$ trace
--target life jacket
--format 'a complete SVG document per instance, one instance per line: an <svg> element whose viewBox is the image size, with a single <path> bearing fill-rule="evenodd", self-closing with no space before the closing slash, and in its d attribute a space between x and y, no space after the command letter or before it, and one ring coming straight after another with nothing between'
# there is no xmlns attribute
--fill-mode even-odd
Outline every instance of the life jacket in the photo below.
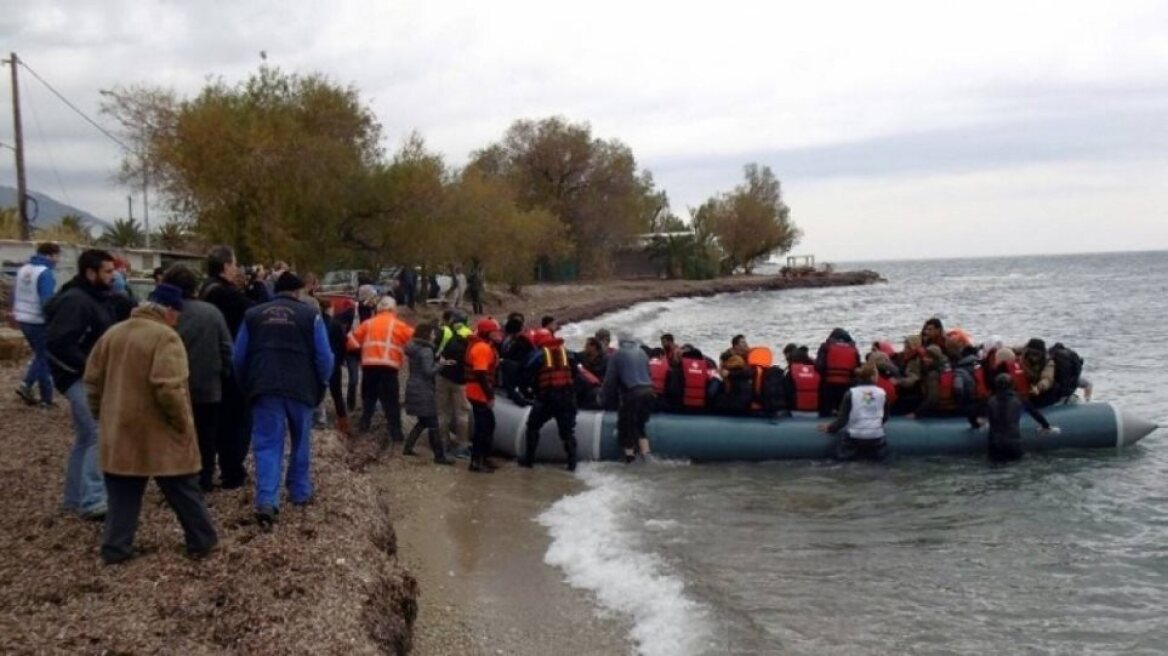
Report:
<svg viewBox="0 0 1168 656"><path fill-rule="evenodd" d="M483 390L474 370L475 365L473 361L477 358L484 360L485 370L488 385L494 387L499 359L489 341L483 339L476 335L472 335L469 339L469 346L467 352L466 369L465 373L467 382L465 388L465 393L468 400L483 403L488 402L487 392Z"/></svg>
<svg viewBox="0 0 1168 656"><path fill-rule="evenodd" d="M753 347L747 352L746 363L752 369L753 377L753 389L754 401L751 408L756 411L761 409L760 399L762 394L763 378L766 371L773 364L773 355L771 350L766 347Z"/></svg>
<svg viewBox="0 0 1168 656"><path fill-rule="evenodd" d="M600 386L601 382L599 378L591 371L579 363L576 368L579 376L583 381L586 384L591 387Z"/></svg>
<svg viewBox="0 0 1168 656"><path fill-rule="evenodd" d="M546 347L541 348L542 365L538 373L537 380L538 388L543 391L562 389L573 387L572 370L567 351L561 344L556 346Z"/></svg>
<svg viewBox="0 0 1168 656"><path fill-rule="evenodd" d="M1007 371L1014 382L1014 388L1020 399L1025 399L1029 398L1031 385L1024 369L1019 362L1014 361L1007 364Z"/></svg>
<svg viewBox="0 0 1168 656"><path fill-rule="evenodd" d="M983 401L989 398L989 388L986 379L985 368L979 364L974 366L973 371L973 376L975 384L975 396L978 401Z"/></svg>
<svg viewBox="0 0 1168 656"><path fill-rule="evenodd" d="M790 364L789 372L794 394L794 410L813 412L818 411L819 399L820 376L813 364L801 363Z"/></svg>
<svg viewBox="0 0 1168 656"><path fill-rule="evenodd" d="M876 385L883 390L890 405L894 405L897 403L899 395L898 390L892 379L880 373L877 378Z"/></svg>
<svg viewBox="0 0 1168 656"><path fill-rule="evenodd" d="M859 353L855 346L849 343L836 341L829 344L826 353L826 370L824 374L824 382L831 385L850 385L853 379L854 371L858 365L859 359Z"/></svg>
<svg viewBox="0 0 1168 656"><path fill-rule="evenodd" d="M938 396L938 403L937 407L942 411L951 412L956 409L956 397L954 389L955 385L956 372L950 369L941 372L939 377Z"/></svg>
<svg viewBox="0 0 1168 656"><path fill-rule="evenodd" d="M688 409L702 409L706 406L707 394L707 385L709 377L709 365L703 357L696 358L681 358L681 372L683 384L682 391L682 405Z"/></svg>
<svg viewBox="0 0 1168 656"><path fill-rule="evenodd" d="M653 390L659 396L664 395L669 371L669 362L663 357L652 357L648 362L650 378Z"/></svg>

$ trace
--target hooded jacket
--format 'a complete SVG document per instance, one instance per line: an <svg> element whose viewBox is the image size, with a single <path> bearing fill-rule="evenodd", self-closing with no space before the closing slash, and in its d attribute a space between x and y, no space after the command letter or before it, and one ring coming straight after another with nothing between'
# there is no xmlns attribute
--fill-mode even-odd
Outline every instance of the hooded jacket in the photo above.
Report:
<svg viewBox="0 0 1168 656"><path fill-rule="evenodd" d="M79 273L65 285L59 293L51 299L45 308L47 331L46 339L51 374L57 390L63 393L84 375L87 358L98 340L115 321L108 290L100 289Z"/></svg>
<svg viewBox="0 0 1168 656"><path fill-rule="evenodd" d="M406 344L404 352L408 360L409 377L406 384L405 397L405 412L416 417L436 417L438 413L436 400L435 379L440 367L435 357L434 344L428 341L415 336Z"/></svg>

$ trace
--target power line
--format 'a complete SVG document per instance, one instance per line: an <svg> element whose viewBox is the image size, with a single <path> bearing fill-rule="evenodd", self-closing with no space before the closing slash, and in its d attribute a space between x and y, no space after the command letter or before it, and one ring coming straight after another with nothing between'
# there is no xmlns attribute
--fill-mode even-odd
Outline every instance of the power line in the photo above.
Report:
<svg viewBox="0 0 1168 656"><path fill-rule="evenodd" d="M30 73L60 100L94 127L104 135L127 151L132 151L129 147L114 135L100 125L77 107L45 80L21 58L18 63Z"/></svg>

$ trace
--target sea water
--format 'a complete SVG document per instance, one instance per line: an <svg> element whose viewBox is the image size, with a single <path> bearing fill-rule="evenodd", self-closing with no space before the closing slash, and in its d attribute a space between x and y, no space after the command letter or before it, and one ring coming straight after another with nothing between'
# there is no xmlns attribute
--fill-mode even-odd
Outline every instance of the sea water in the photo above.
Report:
<svg viewBox="0 0 1168 656"><path fill-rule="evenodd" d="M1132 449L1029 454L1022 462L1001 468L976 457L900 458L880 466L822 461L720 464L661 463L645 466L590 462L580 469L588 490L560 500L538 518L553 539L545 560L562 569L569 584L589 591L602 611L632 618L631 648L641 654L1168 654L1168 447L1160 430ZM565 329L573 347L598 328L627 329L654 346L663 331L716 357L737 332L778 352L789 341L816 347L836 326L848 329L865 351L876 338L899 341L933 315L982 339L998 334L1013 345L1035 336L1065 343L1083 355L1096 396L1168 426L1168 252L1070 256L888 262L848 265L876 269L889 281L875 286L743 294L648 303Z"/></svg>

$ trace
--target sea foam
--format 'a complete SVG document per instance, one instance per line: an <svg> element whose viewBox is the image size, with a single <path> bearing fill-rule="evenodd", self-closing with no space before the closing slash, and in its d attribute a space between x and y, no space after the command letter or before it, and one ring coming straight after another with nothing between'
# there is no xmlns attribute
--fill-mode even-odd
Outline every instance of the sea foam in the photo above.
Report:
<svg viewBox="0 0 1168 656"><path fill-rule="evenodd" d="M707 610L686 595L684 583L660 557L643 549L631 518L633 507L649 491L642 482L611 470L612 465L588 465L577 473L590 487L585 492L562 498L536 519L547 528L553 540L544 561L563 570L572 586L591 591L604 608L629 616L633 621L631 636L639 653L647 656L693 654L703 652L712 633Z"/></svg>

